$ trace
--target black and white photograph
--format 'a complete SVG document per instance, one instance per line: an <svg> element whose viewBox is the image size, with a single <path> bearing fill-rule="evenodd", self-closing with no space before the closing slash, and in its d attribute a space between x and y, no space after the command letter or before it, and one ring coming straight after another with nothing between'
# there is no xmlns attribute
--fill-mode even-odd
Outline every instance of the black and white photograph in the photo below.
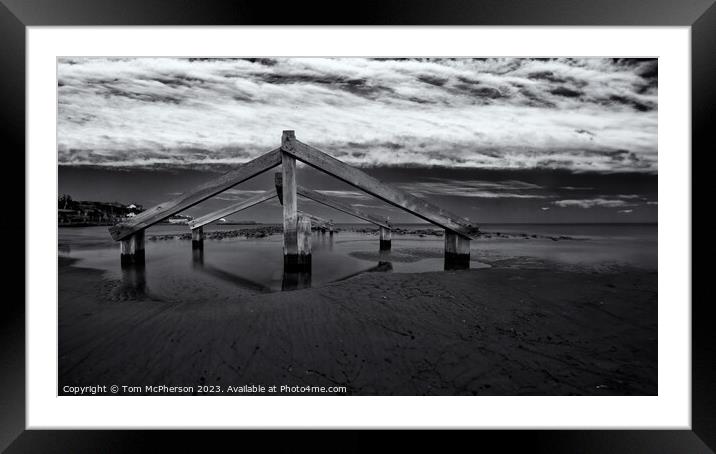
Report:
<svg viewBox="0 0 716 454"><path fill-rule="evenodd" d="M658 58L561 57L445 58L268 57L264 58L94 57L68 56L57 59L58 394L62 396L258 395L383 396L658 396Z"/></svg>

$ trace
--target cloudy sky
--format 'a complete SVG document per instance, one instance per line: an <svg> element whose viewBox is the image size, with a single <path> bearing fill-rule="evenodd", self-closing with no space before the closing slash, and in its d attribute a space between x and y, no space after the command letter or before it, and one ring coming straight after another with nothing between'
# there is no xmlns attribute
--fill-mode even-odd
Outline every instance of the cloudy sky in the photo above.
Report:
<svg viewBox="0 0 716 454"><path fill-rule="evenodd" d="M134 201L145 204L158 203L190 182L208 178L278 146L282 129L295 129L297 138L420 196L435 199L489 222L655 221L657 169L657 61L600 59L295 59L131 59L70 58L58 60L58 154L60 166L60 190L77 197L102 196L105 200ZM306 169L304 185L373 209L391 211L356 192ZM205 210L227 198L238 199L270 187L270 179L258 181L267 188L248 183L206 204Z"/></svg>

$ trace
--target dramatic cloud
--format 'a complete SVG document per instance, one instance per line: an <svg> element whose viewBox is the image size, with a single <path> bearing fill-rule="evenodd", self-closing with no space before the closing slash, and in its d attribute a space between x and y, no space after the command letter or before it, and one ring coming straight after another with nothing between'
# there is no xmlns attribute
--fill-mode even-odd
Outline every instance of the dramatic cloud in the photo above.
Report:
<svg viewBox="0 0 716 454"><path fill-rule="evenodd" d="M233 189L229 189L214 197L219 200L234 201L238 201L245 200L249 198L265 192L264 190L255 190Z"/></svg>
<svg viewBox="0 0 716 454"><path fill-rule="evenodd" d="M493 182L469 180L447 180L434 178L426 182L400 184L400 186L407 191L419 196L434 195L485 198L546 198L546 195L534 192L543 188L534 184L514 180Z"/></svg>
<svg viewBox="0 0 716 454"><path fill-rule="evenodd" d="M439 166L504 169L564 169L580 171L657 173L657 60L573 59L425 59L288 58L284 59L69 58L58 61L58 122L59 162L64 165L171 167L191 166L195 168L241 163L277 146L283 129L295 129L299 139L323 149L350 164L365 166Z"/></svg>
<svg viewBox="0 0 716 454"><path fill-rule="evenodd" d="M643 198L643 196L636 194L618 194L617 197L621 199L639 199Z"/></svg>
<svg viewBox="0 0 716 454"><path fill-rule="evenodd" d="M562 200L554 201L553 204L562 207L576 207L583 208L602 207L613 208L629 206L631 205L623 200L595 198L593 199L580 199Z"/></svg>
<svg viewBox="0 0 716 454"><path fill-rule="evenodd" d="M371 197L361 192L356 191L334 190L318 190L317 192L321 193L328 196L335 197L339 197L353 199L359 199L364 200L371 199Z"/></svg>

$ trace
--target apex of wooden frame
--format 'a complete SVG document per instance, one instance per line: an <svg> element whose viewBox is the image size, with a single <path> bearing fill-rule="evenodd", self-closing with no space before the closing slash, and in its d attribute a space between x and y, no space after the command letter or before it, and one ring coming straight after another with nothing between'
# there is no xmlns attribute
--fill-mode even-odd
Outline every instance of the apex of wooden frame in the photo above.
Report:
<svg viewBox="0 0 716 454"><path fill-rule="evenodd" d="M282 134L282 142L281 149L289 151L294 149L294 142L296 138L294 130L284 130Z"/></svg>

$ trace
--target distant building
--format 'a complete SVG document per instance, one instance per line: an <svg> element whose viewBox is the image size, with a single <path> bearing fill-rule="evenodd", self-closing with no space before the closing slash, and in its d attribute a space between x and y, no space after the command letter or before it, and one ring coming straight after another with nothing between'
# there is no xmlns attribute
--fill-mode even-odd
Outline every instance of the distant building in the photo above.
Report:
<svg viewBox="0 0 716 454"><path fill-rule="evenodd" d="M77 201L73 200L70 195L61 195L58 200L58 225L112 225L134 216L142 211L142 206L134 204L126 205L115 202Z"/></svg>

